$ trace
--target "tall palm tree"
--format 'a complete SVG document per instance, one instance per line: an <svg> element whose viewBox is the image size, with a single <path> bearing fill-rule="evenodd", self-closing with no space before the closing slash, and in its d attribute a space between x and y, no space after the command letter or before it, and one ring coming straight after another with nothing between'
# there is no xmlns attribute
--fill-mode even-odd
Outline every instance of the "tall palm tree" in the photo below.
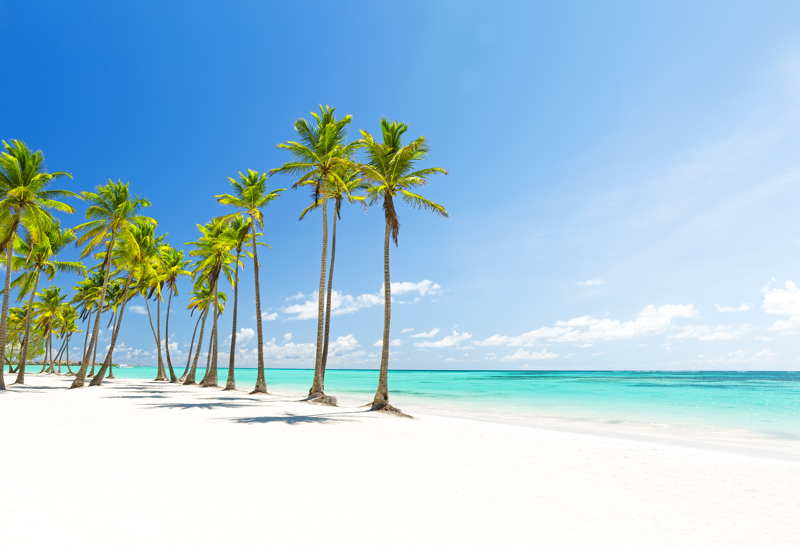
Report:
<svg viewBox="0 0 800 546"><path fill-rule="evenodd" d="M61 320L56 334L62 339L62 346L57 356L59 360L59 374L61 371L61 356L65 354L65 359L67 370L69 374L73 373L70 366L69 353L69 344L73 334L80 331L77 325L78 312L70 302L65 302L60 312Z"/></svg>
<svg viewBox="0 0 800 546"><path fill-rule="evenodd" d="M44 273L48 279L52 280L57 271L71 272L81 274L85 269L81 262L53 260L52 257L75 239L75 233L71 230L62 230L57 223L51 223L43 233L43 237L36 243L29 237L15 239L15 245L18 255L12 258L12 269L23 271L10 285L15 288L19 288L18 297L19 302L28 295L28 307L34 311L34 300L41 274ZM16 383L24 385L25 370L33 315L33 311L26 314L24 329L24 340L21 347L20 362Z"/></svg>
<svg viewBox="0 0 800 546"><path fill-rule="evenodd" d="M197 309L200 313L200 332L195 351L189 370L183 383L185 385L191 385L196 384L196 373L199 357L202 351L203 340L206 320L209 312L213 307L215 313L220 313L224 309L225 299L225 294L219 292L215 293L207 284L195 284L192 297L188 307L193 313Z"/></svg>
<svg viewBox="0 0 800 546"><path fill-rule="evenodd" d="M224 390L236 390L235 377L235 357L237 334L239 271L240 267L244 268L240 258L243 251L243 246L252 236L250 229L251 219L240 216L236 216L230 219L228 227L228 233L235 250L234 271L234 278L232 284L234 297L233 302L231 339L230 341L229 364L226 385ZM252 257L245 249L245 254Z"/></svg>
<svg viewBox="0 0 800 546"><path fill-rule="evenodd" d="M352 203L365 200L363 196L354 195L355 191L366 187L359 175L359 171L347 165L343 165L333 170L325 183L321 185L319 198L303 210L300 216L301 221L311 210L321 207L327 200L333 200L334 206L331 233L330 258L327 283L325 294L324 328L323 341L320 365L316 368L311 390L310 398L315 401L335 405L335 398L324 394L324 382L327 363L331 323L333 283L336 254L337 232L337 224L341 217L342 204L345 200Z"/></svg>
<svg viewBox="0 0 800 546"><path fill-rule="evenodd" d="M323 403L335 403L334 399L326 396L324 392L322 364L325 302L325 284L328 238L327 200L323 198L319 204L324 184L335 184L332 174L347 161L359 144L355 143L345 144L345 129L353 117L348 114L338 121L335 117L335 108L319 105L319 112L312 112L313 123L301 118L294 122L294 128L300 137L300 141L290 141L278 145L279 148L287 149L294 156L294 160L270 171L270 175L277 173L284 173L301 176L292 186L296 188L305 185L312 185L312 208L321 207L322 227L322 236L318 298L318 312L314 379L307 399Z"/></svg>
<svg viewBox="0 0 800 546"><path fill-rule="evenodd" d="M161 275L162 281L168 292L168 298L165 322L165 341L164 345L166 358L170 373L170 382L177 382L174 371L169 346L170 341L169 332L170 318L173 295L178 295L177 280L182 275L190 275L191 273L187 269L190 263L190 260L185 259L183 251L180 251L169 245L165 244L159 250L159 266L161 270Z"/></svg>
<svg viewBox="0 0 800 546"><path fill-rule="evenodd" d="M366 151L368 162L357 166L365 179L370 182L367 192L371 204L380 203L384 212L385 223L384 244L384 322L379 380L371 409L400 412L389 404L388 387L388 375L391 311L390 255L390 239L398 245L399 222L395 206L395 199L399 198L414 207L421 208L446 217L448 213L444 207L420 195L413 190L426 184L428 176L437 173L447 174L444 169L436 167L417 169L418 162L426 157L428 151L424 137L419 137L406 145L402 145L402 136L408 128L406 124L381 120L382 142L377 142L369 132L361 131L361 143Z"/></svg>
<svg viewBox="0 0 800 546"><path fill-rule="evenodd" d="M196 247L188 253L197 259L192 274L202 283L208 285L215 296L219 293L219 278L221 274L225 274L233 284L230 263L234 260L230 253L236 243L230 233L229 222L223 218L216 218L204 226L197 226L201 233L201 237L196 242L187 243ZM217 386L217 371L218 355L216 350L218 342L218 323L219 311L216 307L213 314L210 342L210 363L201 382L202 386Z"/></svg>
<svg viewBox="0 0 800 546"><path fill-rule="evenodd" d="M47 189L52 181L63 176L72 177L68 172L46 172L43 151L31 151L21 140L2 141L3 151L0 155L0 249L5 249L5 277L2 308L0 312L0 362L4 362L5 356L11 275L12 270L11 265L13 249L13 239L20 227L27 233L33 242L39 242L47 225L53 222L50 210L71 213L75 211L72 207L58 200L58 198L76 195L70 191ZM0 390L5 390L5 382L0 373Z"/></svg>
<svg viewBox="0 0 800 546"><path fill-rule="evenodd" d="M81 365L70 388L83 387L89 362L98 344L100 317L105 301L105 294L110 276L109 271L113 251L118 238L125 235L132 221L141 221L155 223L154 219L149 219L138 214L141 209L150 205L148 201L131 195L128 183L109 179L105 185L97 187L97 192L81 192L82 197L91 204L85 212L88 221L74 228L84 233L77 242L85 245L80 257L84 257L102 246L105 251L101 270L103 281L101 288L89 345L83 356Z"/></svg>
<svg viewBox="0 0 800 546"><path fill-rule="evenodd" d="M267 193L267 174L248 169L247 174L239 173L239 180L229 177L229 181L233 190L233 194L221 194L214 196L219 203L236 207L243 210L225 217L229 218L238 214L243 214L251 218L251 243L254 275L258 363L256 383L252 393L266 393L267 389L265 377L263 345L264 341L262 314L261 309L260 274L257 247L257 228L263 229L264 223L264 217L261 209L276 199L285 188L277 189Z"/></svg>

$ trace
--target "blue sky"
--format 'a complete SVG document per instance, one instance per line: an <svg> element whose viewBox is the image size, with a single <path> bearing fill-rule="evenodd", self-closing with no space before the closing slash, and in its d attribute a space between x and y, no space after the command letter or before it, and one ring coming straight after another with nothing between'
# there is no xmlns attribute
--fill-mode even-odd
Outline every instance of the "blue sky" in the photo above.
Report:
<svg viewBox="0 0 800 546"><path fill-rule="evenodd" d="M798 225L800 117L800 41L795 30L800 8L792 2L703 2L644 7L639 3L417 2L390 3L140 2L126 6L101 2L28 2L0 0L0 42L5 58L0 97L0 138L20 138L45 152L50 169L72 171L74 189L88 189L110 178L130 181L136 193L154 202L149 210L176 247L196 237L196 225L222 212L211 196L227 190L226 177L248 167L265 171L289 159L275 144L293 137L291 123L323 102L354 116L351 135L362 128L375 132L381 116L408 122L411 136L426 135L431 146L430 165L446 167L451 174L433 180L425 194L449 207L447 221L409 208L401 211L400 248L393 250L393 280L399 282L394 315L393 366L400 368L622 369L800 369L800 266ZM302 192L288 192L267 211L267 250L262 254L269 366L311 366L314 320L304 319L318 276L319 217L296 221L309 196ZM334 367L375 367L381 327L382 219L378 209L344 211L337 262ZM137 306L125 322L118 361L152 362L153 341ZM254 362L252 286L242 283L243 365ZM184 350L193 326L184 313L189 284L185 282L173 316L175 351ZM275 176L272 187L287 187L292 180Z"/></svg>

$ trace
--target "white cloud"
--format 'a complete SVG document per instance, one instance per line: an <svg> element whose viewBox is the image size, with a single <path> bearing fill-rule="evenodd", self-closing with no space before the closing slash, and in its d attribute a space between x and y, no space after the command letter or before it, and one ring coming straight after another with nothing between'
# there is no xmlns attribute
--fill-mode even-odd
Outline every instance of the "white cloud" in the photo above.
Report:
<svg viewBox="0 0 800 546"><path fill-rule="evenodd" d="M432 338L439 334L439 328L434 328L427 332L420 332L409 337L416 338Z"/></svg>
<svg viewBox="0 0 800 546"><path fill-rule="evenodd" d="M558 321L552 326L546 326L514 336L496 334L475 343L480 346L529 347L543 341L581 343L624 339L660 333L669 328L675 319L692 317L697 313L693 304L667 304L662 306L648 305L639 312L633 320L623 321L586 315L563 321Z"/></svg>
<svg viewBox="0 0 800 546"><path fill-rule="evenodd" d="M735 364L739 365L744 364L752 364L760 362L773 360L778 355L774 351L765 348L755 352L750 352L743 350L737 350L726 353L718 357L707 357L699 355L700 362L707 364L713 364L730 365Z"/></svg>
<svg viewBox="0 0 800 546"><path fill-rule="evenodd" d="M333 315L349 314L363 309L384 304L383 287L377 292L357 295L345 294L334 290L331 296L331 309ZM418 282L392 282L391 286L393 298L397 296L405 296L414 294L417 296L411 301L417 301L423 297L437 294L441 292L441 286L429 280L423 280ZM316 319L318 311L318 292L314 292L303 301L286 306L282 310L290 319L298 320ZM303 299L296 296L289 298L292 300Z"/></svg>
<svg viewBox="0 0 800 546"><path fill-rule="evenodd" d="M262 320L271 321L275 321L278 317L278 313L276 312L269 313L267 312L262 312Z"/></svg>
<svg viewBox="0 0 800 546"><path fill-rule="evenodd" d="M577 284L583 287L592 287L606 285L607 281L603 279L595 278L597 279L590 279L582 281L578 281Z"/></svg>
<svg viewBox="0 0 800 546"><path fill-rule="evenodd" d="M400 331L400 334L406 334L411 332L414 331L414 328L405 328Z"/></svg>
<svg viewBox="0 0 800 546"><path fill-rule="evenodd" d="M393 347L398 347L402 345L402 340L398 339L395 339L390 341L390 346ZM378 339L373 345L375 347L382 347L382 339Z"/></svg>
<svg viewBox="0 0 800 546"><path fill-rule="evenodd" d="M772 288L768 286L764 291L763 296L763 308L766 313L776 315L786 316L788 318L775 321L770 329L774 331L781 331L786 332L800 329L800 288L792 281L786 281L783 288Z"/></svg>
<svg viewBox="0 0 800 546"><path fill-rule="evenodd" d="M243 344L247 343L253 339L254 339L256 333L253 328L241 327L237 333L237 341Z"/></svg>
<svg viewBox="0 0 800 546"><path fill-rule="evenodd" d="M557 354L544 349L540 351L528 351L524 349L519 349L501 360L507 361L522 361L541 360L554 359L559 358Z"/></svg>
<svg viewBox="0 0 800 546"><path fill-rule="evenodd" d="M144 306L138 305L133 305L129 307L130 311L135 314L144 315L146 314L146 310Z"/></svg>
<svg viewBox="0 0 800 546"><path fill-rule="evenodd" d="M717 326L695 325L681 327L677 332L669 337L676 339L694 339L702 341L723 341L735 339L749 332L751 328L749 325L721 325Z"/></svg>
<svg viewBox="0 0 800 546"><path fill-rule="evenodd" d="M415 343L415 346L425 348L443 348L456 346L467 340L472 339L472 334L465 332L458 332L457 330L453 330L452 334L444 337L436 341L424 341Z"/></svg>
<svg viewBox="0 0 800 546"><path fill-rule="evenodd" d="M743 303L737 306L724 306L719 304L715 304L715 308L717 312L725 313L738 312L744 312L750 310L750 305Z"/></svg>

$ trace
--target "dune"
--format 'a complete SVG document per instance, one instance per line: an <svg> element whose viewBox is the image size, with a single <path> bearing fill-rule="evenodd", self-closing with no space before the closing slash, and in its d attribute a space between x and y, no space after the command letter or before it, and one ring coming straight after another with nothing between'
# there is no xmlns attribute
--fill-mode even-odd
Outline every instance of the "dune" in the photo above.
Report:
<svg viewBox="0 0 800 546"><path fill-rule="evenodd" d="M413 419L366 412L352 400L337 408L301 403L290 393L259 396L136 380L115 380L106 386L67 390L69 378L31 375L27 385L0 394L2 487L0 491L0 543L11 545L203 545L207 544L332 545L473 545L516 544L559 545L797 545L800 527L800 462L790 457L779 458L716 449L415 413Z"/></svg>

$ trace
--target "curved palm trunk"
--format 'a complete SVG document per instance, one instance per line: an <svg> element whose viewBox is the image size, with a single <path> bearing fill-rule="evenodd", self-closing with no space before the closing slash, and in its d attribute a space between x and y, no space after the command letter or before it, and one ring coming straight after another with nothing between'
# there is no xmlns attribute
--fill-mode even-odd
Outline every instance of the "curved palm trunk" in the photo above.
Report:
<svg viewBox="0 0 800 546"><path fill-rule="evenodd" d="M116 238L116 233L112 231L112 235L106 250L106 254L103 267L104 275L103 285L102 285L90 342L88 349L84 354L81 365L72 383L70 388L79 388L84 386L85 379L90 359L94 362L94 355L96 352L96 346L98 342L100 321L102 310L105 303L105 299L109 278L110 260Z"/></svg>
<svg viewBox="0 0 800 546"><path fill-rule="evenodd" d="M241 248L237 248L235 266L234 291L231 342L230 347L228 371L225 389L227 391L236 389L235 380L235 353L237 333L238 298L239 274L239 265Z"/></svg>
<svg viewBox="0 0 800 546"><path fill-rule="evenodd" d="M378 384L376 392L372 403L371 410L387 410L398 411L388 403L388 375L391 310L390 256L390 225L387 220L384 241L384 323L381 358Z"/></svg>
<svg viewBox="0 0 800 546"><path fill-rule="evenodd" d="M66 362L67 372L70 376L74 373L71 368L70 364L69 353L69 343L71 338L71 334L69 335L67 339L66 352Z"/></svg>
<svg viewBox="0 0 800 546"><path fill-rule="evenodd" d="M30 333L33 311L32 305L37 288L38 290L39 274L38 270L35 275L34 285L28 300L28 309L25 320L25 340L22 345L17 378L14 384L24 384L25 369L29 344Z"/></svg>
<svg viewBox="0 0 800 546"><path fill-rule="evenodd" d="M256 312L257 340L258 345L257 350L258 360L257 377L254 389L250 394L259 393L267 393L267 387L265 379L265 371L263 347L263 328L261 310L261 302L259 272L259 264L257 250L255 224L254 219L251 223L252 239L253 260Z"/></svg>
<svg viewBox="0 0 800 546"><path fill-rule="evenodd" d="M201 321L200 334L198 339L196 351L189 371L183 383L185 385L191 385L196 384L196 372L198 360L201 352L205 326L208 308L201 313Z"/></svg>
<svg viewBox="0 0 800 546"><path fill-rule="evenodd" d="M197 331L202 316L201 312L197 319L194 327L189 349L188 351L187 360L184 370L181 377L178 381L182 382L184 381L189 371L193 353L195 340Z"/></svg>
<svg viewBox="0 0 800 546"><path fill-rule="evenodd" d="M328 275L328 281L326 299L325 322L324 338L321 367L321 383L324 390L324 382L327 365L327 360L328 354L331 323L333 281L336 252L337 224L337 215L334 210L332 222L331 253Z"/></svg>
<svg viewBox="0 0 800 546"><path fill-rule="evenodd" d="M324 396L323 388L322 369L323 338L324 326L325 304L325 279L327 255L328 235L327 206L327 199L322 206L322 249L320 263L320 272L318 292L318 314L316 344L315 367L315 371L313 381L308 395L308 399L312 399Z"/></svg>
<svg viewBox="0 0 800 546"><path fill-rule="evenodd" d="M145 302L149 324L155 341L157 353L157 374L153 381L165 381L167 380L162 356L160 338L160 332L157 331L155 326L154 326L148 300L143 298Z"/></svg>
<svg viewBox="0 0 800 546"><path fill-rule="evenodd" d="M216 304L217 300L218 286L218 276L214 281L214 286L213 297L214 307L212 328L209 347L209 357L208 362L204 376L201 382L202 387L218 386L218 376L217 372L218 358L218 346L217 342L219 309Z"/></svg>
<svg viewBox="0 0 800 546"><path fill-rule="evenodd" d="M113 371L113 354L120 330L125 308L129 300L125 298L132 280L132 274L128 274L123 291L123 301L117 314L116 320L113 326L112 335L107 353L102 366L91 382L89 386L97 386L101 385L107 372ZM109 378L113 378L113 374L109 372Z"/></svg>
<svg viewBox="0 0 800 546"><path fill-rule="evenodd" d="M10 283L12 264L12 245L13 235L6 245L6 253L5 272L4 289L2 303L2 310L0 313L0 391L6 389L3 370L3 366L5 361L5 357L7 337L7 322L9 305ZM9 365L9 373L12 373L11 368Z"/></svg>
<svg viewBox="0 0 800 546"><path fill-rule="evenodd" d="M172 364L171 355L169 349L169 328L171 305L173 294L173 289L168 287L169 293L167 311L165 321L165 351L168 369L170 376L170 383L175 383L178 381ZM160 314L160 307L159 309L159 316Z"/></svg>

